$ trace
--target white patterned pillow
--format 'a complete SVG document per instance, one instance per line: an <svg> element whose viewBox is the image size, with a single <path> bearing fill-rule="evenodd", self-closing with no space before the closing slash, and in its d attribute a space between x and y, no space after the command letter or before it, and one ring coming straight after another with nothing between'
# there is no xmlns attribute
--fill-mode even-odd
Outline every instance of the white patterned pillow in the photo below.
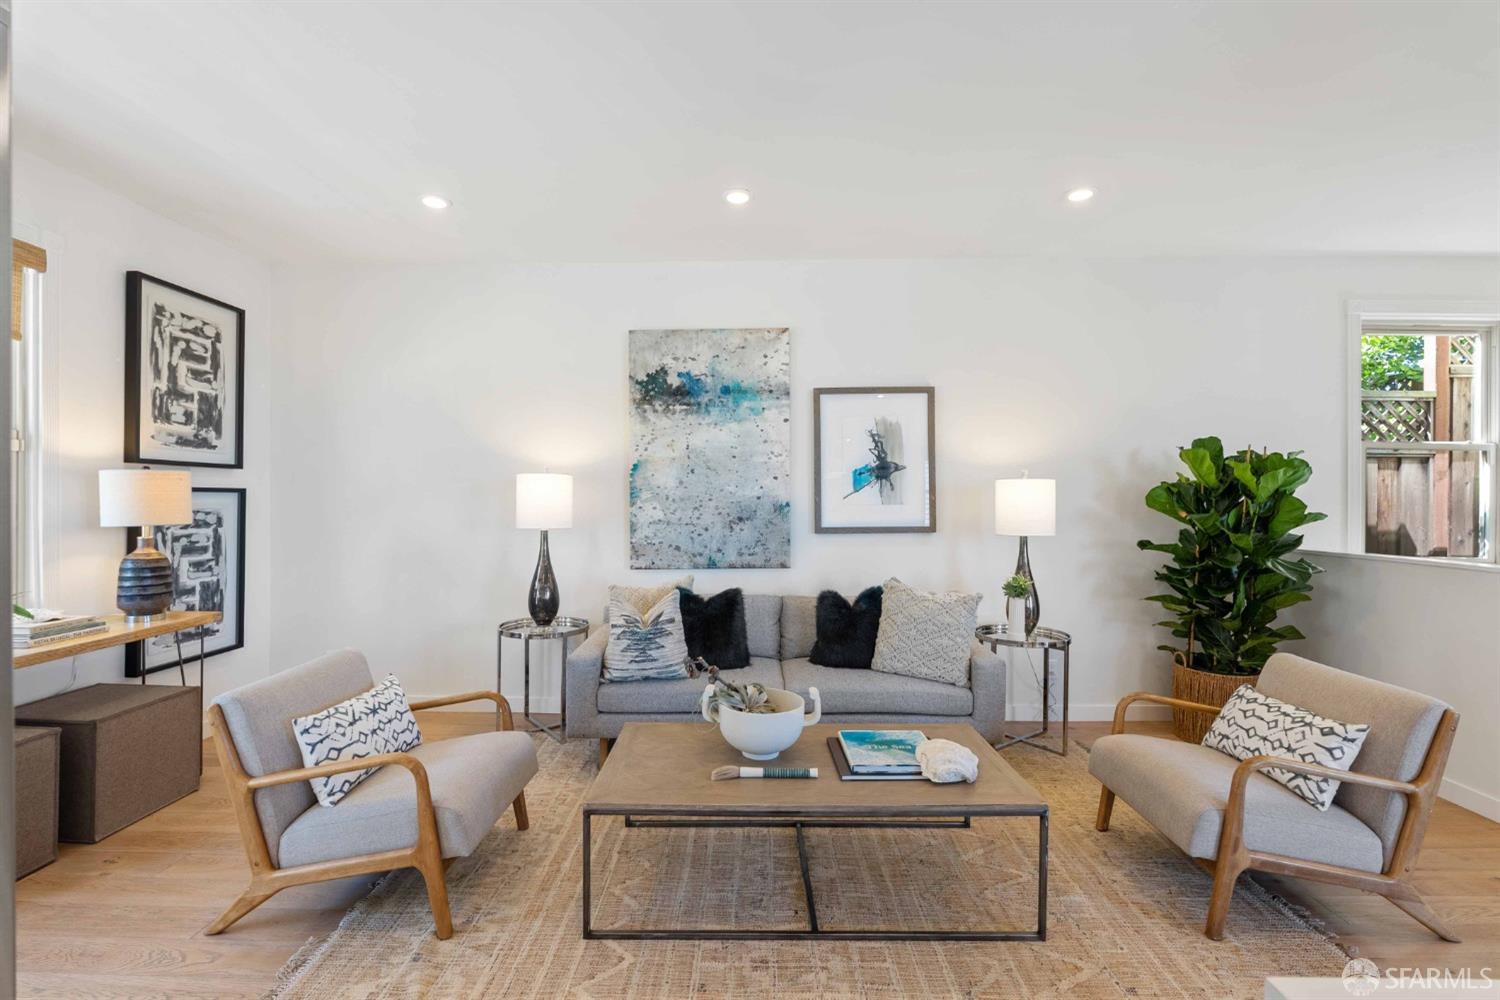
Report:
<svg viewBox="0 0 1500 1000"><path fill-rule="evenodd" d="M421 734L402 687L394 674L388 676L372 689L314 714L294 719L292 725L305 767L409 750L421 745ZM377 767L309 780L321 806L333 807Z"/></svg>
<svg viewBox="0 0 1500 1000"><path fill-rule="evenodd" d="M1201 743L1241 760L1260 755L1278 756L1348 772L1370 729L1367 724L1349 724L1330 720L1265 694L1246 684L1238 688L1230 697ZM1297 773L1280 768L1267 768L1264 773L1322 811L1328 810L1341 783L1336 780Z"/></svg>
<svg viewBox="0 0 1500 1000"><path fill-rule="evenodd" d="M874 654L871 665L872 670L968 687L970 657L981 594L935 593L916 590L892 577L883 584L882 606Z"/></svg>
<svg viewBox="0 0 1500 1000"><path fill-rule="evenodd" d="M692 676L680 607L679 592L674 588L644 612L620 594L612 596L609 603L609 634L601 677L601 681L618 682L657 679L680 679Z"/></svg>

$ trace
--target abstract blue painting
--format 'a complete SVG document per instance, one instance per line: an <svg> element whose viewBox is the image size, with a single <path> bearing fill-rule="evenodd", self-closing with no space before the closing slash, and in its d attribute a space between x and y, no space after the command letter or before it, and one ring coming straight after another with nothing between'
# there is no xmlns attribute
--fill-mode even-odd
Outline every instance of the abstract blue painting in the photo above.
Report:
<svg viewBox="0 0 1500 1000"><path fill-rule="evenodd" d="M790 354L787 328L636 330L629 332L629 374L631 449L629 500L631 567L641 569L728 568L786 568L790 561Z"/></svg>

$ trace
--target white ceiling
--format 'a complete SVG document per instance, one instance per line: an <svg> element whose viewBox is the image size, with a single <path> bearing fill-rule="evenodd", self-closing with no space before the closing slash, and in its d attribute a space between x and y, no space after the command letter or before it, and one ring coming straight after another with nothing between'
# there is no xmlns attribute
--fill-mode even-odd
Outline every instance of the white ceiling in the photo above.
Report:
<svg viewBox="0 0 1500 1000"><path fill-rule="evenodd" d="M531 261L974 256L1014 254L1500 252L1500 4L1490 2L1169 4L711 3L141 3L16 1L14 19L16 145L90 175L171 216L234 237L271 256L435 261L482 256ZM1085 183L1100 192L1088 206L1068 205L1064 192ZM730 209L721 192L742 185L755 194L749 207ZM434 190L455 203L439 216L417 202Z"/></svg>

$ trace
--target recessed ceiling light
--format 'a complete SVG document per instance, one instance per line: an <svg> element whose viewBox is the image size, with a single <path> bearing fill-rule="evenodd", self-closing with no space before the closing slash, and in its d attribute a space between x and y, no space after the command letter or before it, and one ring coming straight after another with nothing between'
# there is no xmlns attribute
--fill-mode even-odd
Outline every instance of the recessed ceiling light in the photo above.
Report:
<svg viewBox="0 0 1500 1000"><path fill-rule="evenodd" d="M429 194L421 197L421 203L428 208L435 211L439 211L447 209L451 203L448 199L436 194Z"/></svg>
<svg viewBox="0 0 1500 1000"><path fill-rule="evenodd" d="M1095 191L1091 188L1084 187L1074 189L1068 192L1067 196L1067 200L1074 203L1081 203L1086 202L1094 197Z"/></svg>
<svg viewBox="0 0 1500 1000"><path fill-rule="evenodd" d="M725 201L732 205L739 206L747 204L750 200L751 196L748 190L740 188L727 190L724 194Z"/></svg>

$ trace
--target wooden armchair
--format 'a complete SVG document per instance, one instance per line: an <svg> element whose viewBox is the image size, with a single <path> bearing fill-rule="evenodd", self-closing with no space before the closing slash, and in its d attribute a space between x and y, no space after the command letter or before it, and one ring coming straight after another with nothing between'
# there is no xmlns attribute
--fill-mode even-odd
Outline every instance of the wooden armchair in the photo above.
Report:
<svg viewBox="0 0 1500 1000"><path fill-rule="evenodd" d="M1102 784L1096 827L1106 832L1117 793L1214 877L1204 934L1220 941L1236 879L1244 870L1257 870L1357 888L1380 894L1448 942L1459 939L1426 904L1410 881L1459 720L1456 711L1436 700L1286 654L1278 654L1269 661L1256 688L1264 693L1331 718L1371 724L1370 732L1350 773L1285 758L1257 756L1240 762L1210 747L1124 733L1126 713L1130 705L1143 702L1217 715L1218 707L1140 692L1126 696L1116 707L1111 735L1095 741L1089 769ZM1259 772L1270 766L1341 781L1333 806L1323 813Z"/></svg>
<svg viewBox="0 0 1500 1000"><path fill-rule="evenodd" d="M481 691L411 703L413 711L485 699L496 705L498 730L420 745L408 751L303 768L290 721L320 710L375 686L363 655L346 649L220 696L209 709L216 750L228 783L251 872L249 888L206 930L218 935L281 890L291 886L414 866L424 876L438 939L449 939L453 929L443 874L453 858L470 854L508 807L513 807L518 830L528 829L524 785L538 771L535 749L529 736L514 732L510 704L497 692ZM333 808L319 805L308 782L314 778L380 766Z"/></svg>

